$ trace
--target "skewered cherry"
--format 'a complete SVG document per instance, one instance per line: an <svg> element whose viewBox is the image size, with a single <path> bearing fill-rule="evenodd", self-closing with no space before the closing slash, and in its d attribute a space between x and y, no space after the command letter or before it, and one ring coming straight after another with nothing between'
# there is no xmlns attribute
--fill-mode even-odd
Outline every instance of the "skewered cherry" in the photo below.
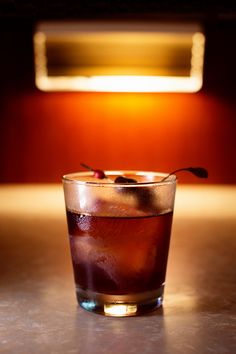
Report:
<svg viewBox="0 0 236 354"><path fill-rule="evenodd" d="M79 164L86 169L93 172L94 173L94 177L99 179L103 179L107 177L106 176L104 172L104 171L98 169L94 169L87 165L83 163Z"/></svg>

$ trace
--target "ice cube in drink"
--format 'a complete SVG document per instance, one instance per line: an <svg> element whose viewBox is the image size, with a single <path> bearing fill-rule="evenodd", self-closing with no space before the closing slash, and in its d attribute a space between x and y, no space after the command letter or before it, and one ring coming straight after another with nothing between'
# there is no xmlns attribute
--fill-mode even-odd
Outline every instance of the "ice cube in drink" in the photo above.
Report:
<svg viewBox="0 0 236 354"><path fill-rule="evenodd" d="M96 294L123 295L137 295L147 292L154 292L163 287L165 280L166 269L169 245L172 217L172 212L158 215L135 217L121 217L97 216L78 214L68 210L67 215L71 250L74 272L75 281L78 293L82 290L84 292L90 291Z"/></svg>

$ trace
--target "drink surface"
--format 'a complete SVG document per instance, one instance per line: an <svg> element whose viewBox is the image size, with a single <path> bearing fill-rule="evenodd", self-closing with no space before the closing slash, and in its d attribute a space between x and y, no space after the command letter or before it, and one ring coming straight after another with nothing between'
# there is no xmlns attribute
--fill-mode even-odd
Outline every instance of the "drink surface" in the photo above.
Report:
<svg viewBox="0 0 236 354"><path fill-rule="evenodd" d="M75 281L78 287L84 290L90 290L94 292L106 294L134 294L157 289L165 282L165 278L172 220L172 212L157 215L128 217L97 216L80 214L67 210L67 217L73 266Z"/></svg>

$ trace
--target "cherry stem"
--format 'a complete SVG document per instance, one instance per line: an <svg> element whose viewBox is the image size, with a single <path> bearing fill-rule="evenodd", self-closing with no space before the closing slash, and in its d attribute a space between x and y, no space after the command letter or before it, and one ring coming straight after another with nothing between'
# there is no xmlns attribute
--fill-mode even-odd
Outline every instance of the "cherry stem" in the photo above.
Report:
<svg viewBox="0 0 236 354"><path fill-rule="evenodd" d="M208 173L206 169L201 167L188 167L186 168L182 168L175 170L167 175L167 176L162 179L161 182L166 180L167 179L172 175L176 174L177 172L186 171L190 172L196 176L202 178L206 178L208 177Z"/></svg>
<svg viewBox="0 0 236 354"><path fill-rule="evenodd" d="M164 181L170 177L170 176L175 174L176 173L181 171L185 171L189 169L187 168L181 168L176 170L175 170L167 175L167 176L162 179L162 181Z"/></svg>
<svg viewBox="0 0 236 354"><path fill-rule="evenodd" d="M94 171L94 169L87 165L83 163L80 163L81 166L88 170L93 171Z"/></svg>

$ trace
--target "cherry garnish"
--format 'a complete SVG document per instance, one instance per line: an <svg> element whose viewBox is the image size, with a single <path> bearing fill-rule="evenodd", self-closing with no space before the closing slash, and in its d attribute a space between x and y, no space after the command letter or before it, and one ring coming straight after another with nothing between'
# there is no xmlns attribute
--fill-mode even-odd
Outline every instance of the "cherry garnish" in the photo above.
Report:
<svg viewBox="0 0 236 354"><path fill-rule="evenodd" d="M115 181L113 182L118 183L123 184L121 183L127 184L125 183L130 184L137 183L137 181L135 179L129 178L123 176L120 176L116 177Z"/></svg>
<svg viewBox="0 0 236 354"><path fill-rule="evenodd" d="M94 177L99 179L103 179L107 177L106 176L104 172L104 171L97 169L93 169L89 166L83 163L79 164L86 169L92 171L94 173Z"/></svg>
<svg viewBox="0 0 236 354"><path fill-rule="evenodd" d="M97 179L102 179L106 178L105 173L101 170L94 170L94 177L99 178Z"/></svg>
<svg viewBox="0 0 236 354"><path fill-rule="evenodd" d="M137 203L137 207L142 210L147 211L152 211L156 209L154 202L154 197L151 190L149 188L141 187L134 187L130 188L118 187L117 191L119 191L123 193L127 193L132 194L136 197ZM170 176L182 171L186 171L190 172L196 176L200 178L208 178L208 172L205 168L201 167L188 167L186 168L182 168L175 170L162 179L160 182L167 180ZM103 171L98 169L94 169L87 165L83 163L79 164L86 169L93 172L95 178L101 179L108 178ZM122 176L117 176L114 181L114 183L119 184L139 184L135 179Z"/></svg>
<svg viewBox="0 0 236 354"><path fill-rule="evenodd" d="M150 189L143 187L123 188L121 186L120 191L123 193L127 193L135 196L137 201L137 205L138 209L146 211L153 210L154 210L153 201L153 197L152 192ZM117 176L114 182L118 184L136 184L138 183L135 179L122 176Z"/></svg>
<svg viewBox="0 0 236 354"><path fill-rule="evenodd" d="M177 172L186 171L190 172L196 176L200 178L207 178L208 176L208 172L205 168L201 167L185 167L187 168L182 168L175 170L162 179L161 181L165 181L169 177L172 175L176 174ZM91 171L94 172L94 177L101 179L107 178L103 170L98 169L94 169L87 165L83 163L79 164L86 169ZM114 182L122 184L123 183L132 184L137 182L135 179L129 178L122 176L117 176Z"/></svg>

